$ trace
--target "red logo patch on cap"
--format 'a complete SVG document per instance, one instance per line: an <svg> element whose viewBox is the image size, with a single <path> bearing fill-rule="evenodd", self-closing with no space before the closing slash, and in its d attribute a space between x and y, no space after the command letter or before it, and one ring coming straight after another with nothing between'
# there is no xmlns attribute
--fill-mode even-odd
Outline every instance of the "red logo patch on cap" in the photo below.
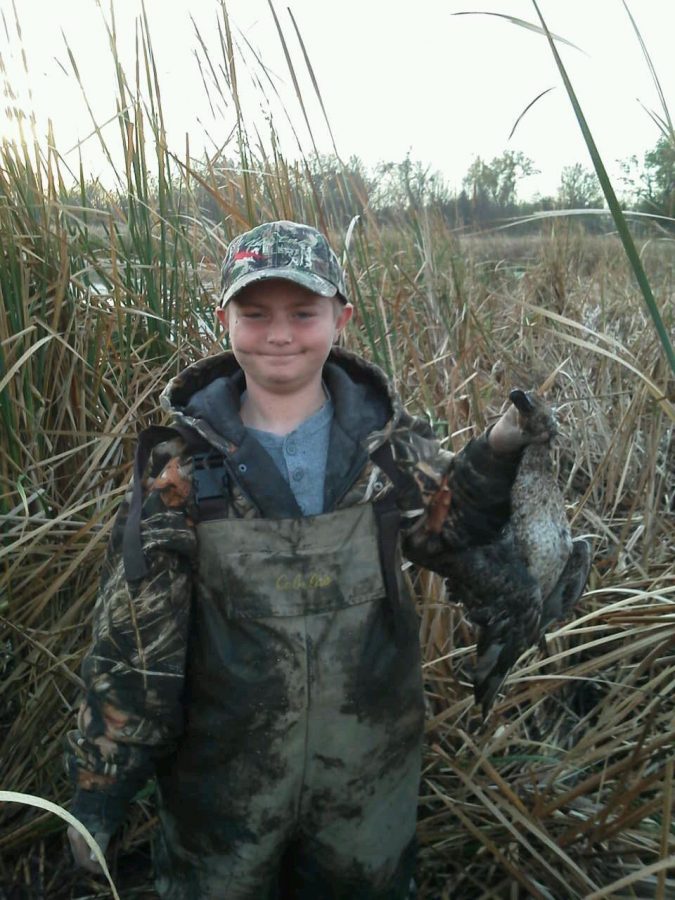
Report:
<svg viewBox="0 0 675 900"><path fill-rule="evenodd" d="M259 261L265 260L266 257L262 254L253 251L249 251L243 250L244 251L239 251L234 255L233 260L236 261L244 259L251 259Z"/></svg>

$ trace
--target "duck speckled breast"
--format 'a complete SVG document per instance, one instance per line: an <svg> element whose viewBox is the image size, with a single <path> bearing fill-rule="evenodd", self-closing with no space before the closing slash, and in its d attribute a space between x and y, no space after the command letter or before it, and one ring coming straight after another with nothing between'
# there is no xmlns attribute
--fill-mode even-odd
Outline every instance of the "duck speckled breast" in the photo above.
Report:
<svg viewBox="0 0 675 900"><path fill-rule="evenodd" d="M532 444L525 448L511 494L512 502L511 528L523 559L530 573L538 583L542 598L549 595L561 576L572 551L572 538L562 495L552 472L550 449L548 444Z"/></svg>

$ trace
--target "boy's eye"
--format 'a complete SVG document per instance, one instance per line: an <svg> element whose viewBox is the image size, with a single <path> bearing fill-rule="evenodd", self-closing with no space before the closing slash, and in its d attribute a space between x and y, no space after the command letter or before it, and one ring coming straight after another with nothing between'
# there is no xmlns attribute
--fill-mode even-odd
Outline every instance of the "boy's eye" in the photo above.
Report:
<svg viewBox="0 0 675 900"><path fill-rule="evenodd" d="M313 318L317 314L312 311L305 311L301 310L296 312L296 317L303 319Z"/></svg>

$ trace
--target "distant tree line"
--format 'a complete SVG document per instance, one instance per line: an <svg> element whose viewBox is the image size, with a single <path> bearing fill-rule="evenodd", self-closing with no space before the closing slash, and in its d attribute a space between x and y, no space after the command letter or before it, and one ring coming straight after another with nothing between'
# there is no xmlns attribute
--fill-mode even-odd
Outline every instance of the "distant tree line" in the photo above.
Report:
<svg viewBox="0 0 675 900"><path fill-rule="evenodd" d="M622 163L624 183L630 192L637 200L637 210L668 217L672 219L675 215L675 136L663 135L652 149L647 152L641 162L634 156Z"/></svg>
<svg viewBox="0 0 675 900"><path fill-rule="evenodd" d="M264 197L265 209L259 209L261 218L272 209L280 219L284 212L275 195L275 178L283 177L284 191L293 196L293 209L324 209L333 222L346 226L354 214L367 209L383 222L428 208L441 215L451 227L479 229L489 227L509 219L526 217L541 211L603 209L605 200L595 173L578 163L563 168L556 194L523 201L517 194L522 179L537 173L533 160L519 152L508 150L488 161L476 156L462 180L460 192L453 191L440 173L407 156L403 161L381 163L369 169L356 155L345 161L331 155L315 154L293 164L276 155L272 172L268 162L242 161L224 158L195 166L189 196L186 191L173 192L186 207L196 204L202 214L216 223L226 217L227 206L245 207L246 196ZM675 142L664 135L640 162L635 156L623 162L621 183L624 208L675 220ZM98 181L83 183L68 196L74 204L124 215L127 199L104 188ZM587 229L596 231L614 227L606 217L590 216L585 221ZM258 180L265 190L252 192L247 187L253 178ZM661 222L664 227L675 231L675 222ZM254 220L258 210L252 210Z"/></svg>

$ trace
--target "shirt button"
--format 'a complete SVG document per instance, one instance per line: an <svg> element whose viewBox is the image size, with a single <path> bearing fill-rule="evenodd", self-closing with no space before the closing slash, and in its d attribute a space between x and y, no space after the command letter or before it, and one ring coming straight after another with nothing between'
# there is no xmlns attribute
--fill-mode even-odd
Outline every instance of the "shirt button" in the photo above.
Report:
<svg viewBox="0 0 675 900"><path fill-rule="evenodd" d="M291 442L286 445L286 452L290 455L295 455L297 451L297 447L296 443L292 442Z"/></svg>
<svg viewBox="0 0 675 900"><path fill-rule="evenodd" d="M292 476L294 481L298 482L302 480L304 476L304 472L302 469L298 469L293 472L293 476Z"/></svg>

